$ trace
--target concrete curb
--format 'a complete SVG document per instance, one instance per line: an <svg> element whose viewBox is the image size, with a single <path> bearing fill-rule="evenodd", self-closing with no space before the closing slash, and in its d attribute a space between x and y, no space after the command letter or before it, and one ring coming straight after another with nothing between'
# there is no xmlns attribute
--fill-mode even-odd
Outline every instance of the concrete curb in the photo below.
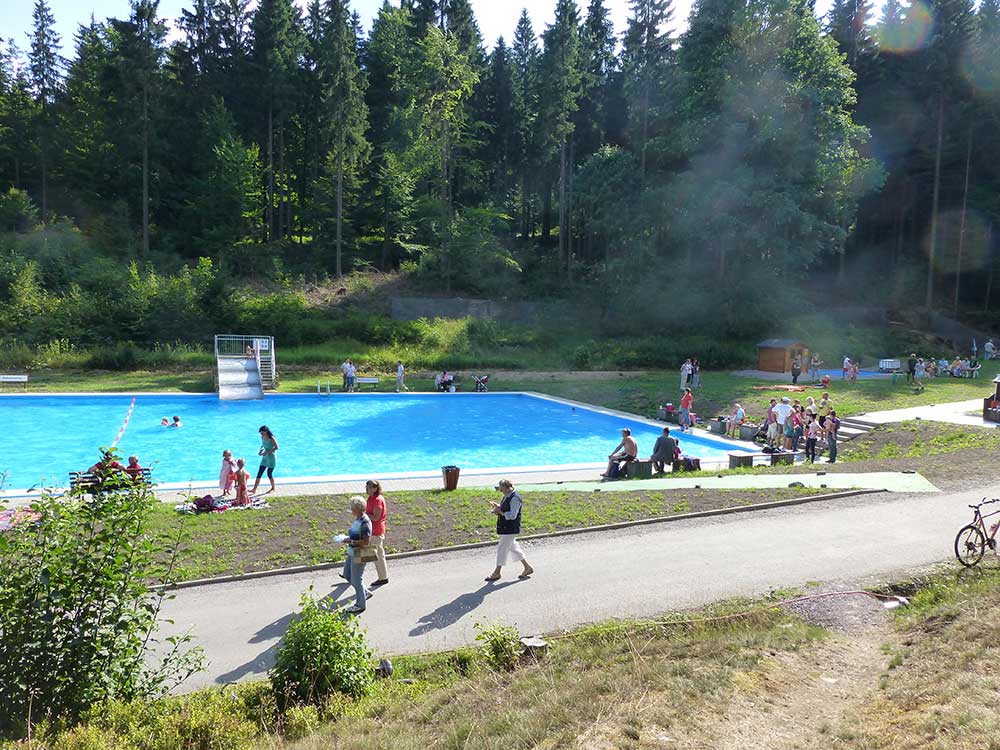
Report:
<svg viewBox="0 0 1000 750"><path fill-rule="evenodd" d="M739 506L646 519L570 529L519 537L519 541L527 542L655 524L664 523L780 508L855 496L888 492L884 489L863 489L803 497L744 506ZM154 591L169 591L272 577L329 570L343 567L343 561L251 572L246 574L193 580L153 587ZM496 546L496 540L485 541L387 554L388 561Z"/></svg>

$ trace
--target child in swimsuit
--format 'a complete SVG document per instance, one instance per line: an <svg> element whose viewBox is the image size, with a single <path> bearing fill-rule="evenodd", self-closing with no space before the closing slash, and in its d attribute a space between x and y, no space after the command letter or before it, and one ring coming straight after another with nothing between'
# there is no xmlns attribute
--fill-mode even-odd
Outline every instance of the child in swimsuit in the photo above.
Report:
<svg viewBox="0 0 1000 750"><path fill-rule="evenodd" d="M249 474L245 469L245 460L241 458L236 461L237 469L235 474L236 494L233 504L235 506L243 506L248 505L250 501L247 491L247 482L249 478Z"/></svg>

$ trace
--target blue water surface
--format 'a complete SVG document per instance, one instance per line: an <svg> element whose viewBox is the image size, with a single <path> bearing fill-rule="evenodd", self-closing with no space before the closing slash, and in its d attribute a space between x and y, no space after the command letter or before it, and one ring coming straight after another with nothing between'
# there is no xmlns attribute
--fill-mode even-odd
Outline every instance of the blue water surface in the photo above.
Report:
<svg viewBox="0 0 1000 750"><path fill-rule="evenodd" d="M122 455L137 454L143 465L153 465L155 480L162 483L214 480L218 475L222 450L231 449L235 457L245 457L248 470L257 473L260 425L268 424L279 442L276 477L309 477L348 474L380 475L433 470L450 463L468 469L602 462L619 440L621 427L631 427L643 457L648 455L661 427L523 394L335 394L331 396L303 395L271 395L260 401L221 401L214 395L139 395L119 449ZM26 488L40 483L63 486L69 471L86 469L99 458L98 447L112 444L128 411L133 396L39 396L0 397L0 417L10 440L0 456L0 472L7 471L6 488ZM686 454L708 459L724 459L730 446L709 438L675 433ZM185 425L179 429L160 427L160 419L179 415Z"/></svg>

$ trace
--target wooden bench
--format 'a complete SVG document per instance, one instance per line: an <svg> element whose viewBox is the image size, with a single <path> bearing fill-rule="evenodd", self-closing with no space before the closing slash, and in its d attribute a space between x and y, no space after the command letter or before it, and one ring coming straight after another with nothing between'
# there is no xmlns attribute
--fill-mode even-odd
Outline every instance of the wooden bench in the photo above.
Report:
<svg viewBox="0 0 1000 750"><path fill-rule="evenodd" d="M23 385L25 391L26 391L29 378L28 374L0 374L0 384L13 383L19 383Z"/></svg>
<svg viewBox="0 0 1000 750"><path fill-rule="evenodd" d="M364 377L356 377L356 384L359 386L365 384L372 385L372 389L376 391L379 381L379 377L373 376L366 376Z"/></svg>
<svg viewBox="0 0 1000 750"><path fill-rule="evenodd" d="M97 487L101 485L106 478L120 474L126 474L126 472L114 472L103 477L96 473L75 471L69 473L70 489ZM142 467L140 474L133 481L139 484L148 486L152 483L151 474L152 468Z"/></svg>
<svg viewBox="0 0 1000 750"><path fill-rule="evenodd" d="M629 462L624 466L624 474L626 478L652 478L653 474L653 462L637 460Z"/></svg>

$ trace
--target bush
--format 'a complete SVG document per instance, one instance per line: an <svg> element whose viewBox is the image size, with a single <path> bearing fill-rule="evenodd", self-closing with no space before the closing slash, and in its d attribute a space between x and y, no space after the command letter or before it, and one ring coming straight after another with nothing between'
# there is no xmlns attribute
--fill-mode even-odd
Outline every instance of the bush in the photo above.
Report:
<svg viewBox="0 0 1000 750"><path fill-rule="evenodd" d="M121 476L111 476L98 488L73 490L59 498L45 493L31 504L40 517L35 523L22 523L0 537L0 734L24 732L29 715L34 722L50 718L75 719L93 705L115 696L126 700L162 695L200 667L200 654L184 651L185 639L171 639L164 649L156 640L160 596L151 590L155 552L148 530L152 504L157 502L147 487L134 485ZM155 667L150 655L160 649L167 654Z"/></svg>
<svg viewBox="0 0 1000 750"><path fill-rule="evenodd" d="M475 623L474 627L477 632L476 640L483 643L483 654L490 667L497 671L509 671L513 669L523 651L520 641L520 634L517 628L513 626L507 626L497 623L491 624Z"/></svg>
<svg viewBox="0 0 1000 750"><path fill-rule="evenodd" d="M59 735L51 746L53 750L135 750L137 746L129 740L114 732L91 724L81 724Z"/></svg>
<svg viewBox="0 0 1000 750"><path fill-rule="evenodd" d="M162 719L157 728L157 735L151 750L248 750L254 746L258 733L257 726L239 713L230 691L203 691L180 701Z"/></svg>
<svg viewBox="0 0 1000 750"><path fill-rule="evenodd" d="M295 705L288 708L284 716L284 735L286 740L295 740L304 738L316 732L320 724L320 717L318 707L311 705Z"/></svg>
<svg viewBox="0 0 1000 750"><path fill-rule="evenodd" d="M374 681L374 671L370 663L372 656L362 631L356 620L343 618L339 612L324 610L310 589L303 596L301 602L302 612L293 620L277 653L274 667L269 673L272 686L279 701L293 702L299 701L319 706L330 693L338 692L356 698L367 694Z"/></svg>

